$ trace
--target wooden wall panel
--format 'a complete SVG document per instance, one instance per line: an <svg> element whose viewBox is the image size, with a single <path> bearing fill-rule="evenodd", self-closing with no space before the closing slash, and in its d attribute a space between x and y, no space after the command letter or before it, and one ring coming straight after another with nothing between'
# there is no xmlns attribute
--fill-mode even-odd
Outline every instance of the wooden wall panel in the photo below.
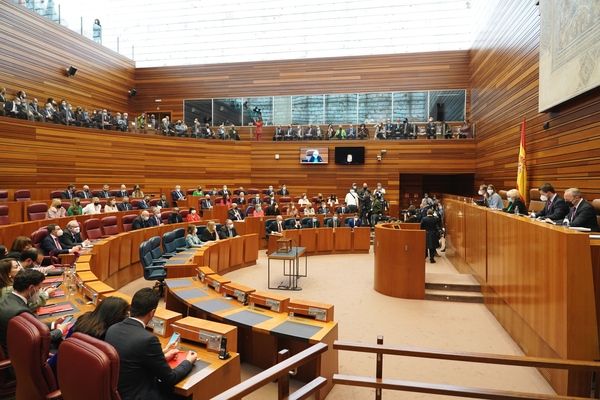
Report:
<svg viewBox="0 0 600 400"><path fill-rule="evenodd" d="M240 97L249 96L339 93L440 89L465 89L469 87L469 53L465 50L444 52L312 59L168 67L136 68L136 83L139 95L132 100L132 109L137 112L156 110L155 99L159 98L163 101L158 105L161 111L172 111L172 119L181 119L183 115L183 99Z"/></svg>
<svg viewBox="0 0 600 400"><path fill-rule="evenodd" d="M520 137L520 122L527 117L527 160L530 187L538 187L545 182L551 182L559 190L574 186L581 188L589 199L600 197L600 87L557 107L549 113L538 113L538 93L540 20L539 11L534 2L514 0L500 2L490 21L479 35L471 52L471 118L477 125L477 184L482 182L495 184L498 188L516 188L517 161ZM542 126L548 121L551 127L546 130Z"/></svg>
<svg viewBox="0 0 600 400"><path fill-rule="evenodd" d="M290 142L210 141L131 133L127 134L28 122L0 117L0 139L6 144L2 152L7 156L0 159L0 188L13 189L28 188L45 189L49 196L50 190L64 188L68 183L89 184L93 190L107 182L114 189L122 183L129 185L137 183L148 191L157 191L178 183L184 188L192 188L202 183L203 187L218 187L222 185L266 188L269 184L278 185L285 183L295 196L301 192L345 195L352 182L367 182L372 188L379 181L388 189L388 200L398 201L400 172L441 174L473 172L475 165L475 144L474 140L430 141L426 140L385 142L372 140L361 142L342 141L306 142ZM366 164L355 166L342 166L334 164L334 149L336 145L366 146ZM325 165L302 165L299 161L299 148L312 145L329 149L330 164ZM376 161L376 156L383 148L388 151L381 162ZM280 154L280 159L275 161L275 154Z"/></svg>
<svg viewBox="0 0 600 400"><path fill-rule="evenodd" d="M54 97L58 102L64 97L74 106L83 106L91 110L107 108L116 112L129 111L128 90L133 87L135 65L133 61L110 50L58 24L52 22L32 12L21 6L17 6L8 1L2 0L0 4L0 30L2 37L0 44L0 87L6 87L9 100L19 90L24 90L30 99L37 97L42 106L48 97ZM65 69L71 65L79 69L74 77L66 78Z"/></svg>

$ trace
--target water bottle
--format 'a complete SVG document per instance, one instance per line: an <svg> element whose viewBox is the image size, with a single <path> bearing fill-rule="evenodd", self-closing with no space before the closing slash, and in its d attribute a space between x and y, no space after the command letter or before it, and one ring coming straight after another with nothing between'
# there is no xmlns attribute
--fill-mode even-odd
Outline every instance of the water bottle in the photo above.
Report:
<svg viewBox="0 0 600 400"><path fill-rule="evenodd" d="M519 215L519 208L520 207L516 206L515 207L514 213L517 215Z"/></svg>

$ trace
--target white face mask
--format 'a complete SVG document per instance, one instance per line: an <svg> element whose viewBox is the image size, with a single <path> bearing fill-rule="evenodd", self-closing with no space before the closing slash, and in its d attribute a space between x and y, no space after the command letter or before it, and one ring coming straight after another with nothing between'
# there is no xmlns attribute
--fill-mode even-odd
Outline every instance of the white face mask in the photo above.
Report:
<svg viewBox="0 0 600 400"><path fill-rule="evenodd" d="M545 195L540 195L540 200L544 202L548 201L548 197Z"/></svg>
<svg viewBox="0 0 600 400"><path fill-rule="evenodd" d="M479 190L478 193L480 195L484 195L484 191L483 190Z"/></svg>
<svg viewBox="0 0 600 400"><path fill-rule="evenodd" d="M80 233L80 227L74 227L72 230L74 234Z"/></svg>
<svg viewBox="0 0 600 400"><path fill-rule="evenodd" d="M63 234L64 233L62 229L61 229L57 231L56 235L57 237L61 237Z"/></svg>
<svg viewBox="0 0 600 400"><path fill-rule="evenodd" d="M234 225L232 224L228 224L227 227L229 229L233 229Z"/></svg>
<svg viewBox="0 0 600 400"><path fill-rule="evenodd" d="M196 214L196 210L192 210L191 213L192 214Z"/></svg>
<svg viewBox="0 0 600 400"><path fill-rule="evenodd" d="M488 189L487 192L490 196L491 195L495 192L491 189Z"/></svg>
<svg viewBox="0 0 600 400"><path fill-rule="evenodd" d="M508 198L508 200L511 204L514 200L513 198Z"/></svg>
<svg viewBox="0 0 600 400"><path fill-rule="evenodd" d="M149 219L149 217L147 216L143 216L141 217L143 221L148 221Z"/></svg>
<svg viewBox="0 0 600 400"><path fill-rule="evenodd" d="M159 219L161 218L161 214L159 213L154 215L156 216L155 217Z"/></svg>

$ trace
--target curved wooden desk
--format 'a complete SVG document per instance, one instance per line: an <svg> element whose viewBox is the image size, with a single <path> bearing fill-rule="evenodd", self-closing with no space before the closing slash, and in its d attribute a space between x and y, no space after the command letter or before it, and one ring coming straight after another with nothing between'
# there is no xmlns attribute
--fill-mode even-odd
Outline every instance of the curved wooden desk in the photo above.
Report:
<svg viewBox="0 0 600 400"><path fill-rule="evenodd" d="M394 297L417 299L424 299L425 287L425 231L419 229L419 224L380 224L375 226L374 259L374 289L383 294Z"/></svg>
<svg viewBox="0 0 600 400"><path fill-rule="evenodd" d="M281 236L275 234L269 235L267 250L269 254L276 250L277 243L277 239L283 237L292 239L295 245L305 247L308 255L320 254L343 253L368 253L370 249L370 227L357 227L353 229L349 227L343 227L333 228L324 227L320 228L308 228L284 230Z"/></svg>
<svg viewBox="0 0 600 400"><path fill-rule="evenodd" d="M598 303L600 299L600 259L596 241L591 241L588 234L514 215L492 210L472 204L472 199L444 196L447 249L446 254L461 272L472 273L481 284L486 305L528 356L589 360L598 359ZM542 373L560 395L589 396L591 378L587 373L541 369Z"/></svg>

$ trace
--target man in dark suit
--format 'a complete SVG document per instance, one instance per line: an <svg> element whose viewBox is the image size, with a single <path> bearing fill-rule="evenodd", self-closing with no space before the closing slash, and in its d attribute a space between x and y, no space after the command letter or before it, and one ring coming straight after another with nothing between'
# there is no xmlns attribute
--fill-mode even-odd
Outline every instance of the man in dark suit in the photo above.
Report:
<svg viewBox="0 0 600 400"><path fill-rule="evenodd" d="M133 207L129 201L129 197L127 196L126 196L122 198L122 202L117 205L118 210L120 211L124 211L133 210Z"/></svg>
<svg viewBox="0 0 600 400"><path fill-rule="evenodd" d="M150 208L150 203L149 205L150 197L151 196L146 195L146 196L138 201L137 206L138 209L146 209Z"/></svg>
<svg viewBox="0 0 600 400"><path fill-rule="evenodd" d="M327 227L336 228L341 226L341 222L337 213L335 213L331 219L327 221Z"/></svg>
<svg viewBox="0 0 600 400"><path fill-rule="evenodd" d="M570 206L570 210L565 219L570 227L577 227L588 228L593 232L597 232L599 229L596 215L597 214L593 206L583 198L581 191L577 188L570 188L565 191L564 196L567 205Z"/></svg>
<svg viewBox="0 0 600 400"><path fill-rule="evenodd" d="M166 199L166 195L165 194L161 194L161 196L159 200L157 201L156 205L159 207L163 208L167 208L169 207L169 203Z"/></svg>
<svg viewBox="0 0 600 400"><path fill-rule="evenodd" d="M35 297L37 297L42 287L42 283L46 277L42 272L28 268L19 271L16 275L13 282L13 291L4 296L0 301L0 343L6 355L10 355L10 349L7 348L7 333L9 321L14 317L23 313L32 313L27 304ZM58 319L50 324L50 338L53 343L58 343L66 331L66 327L61 324L65 317ZM16 349L21 351L24 349Z"/></svg>
<svg viewBox="0 0 600 400"><path fill-rule="evenodd" d="M66 231L64 231L62 236L60 236L59 240L62 248L67 250L72 248L76 246L82 245L84 242L81 237L79 224L76 220L72 220L67 223L66 227Z"/></svg>
<svg viewBox="0 0 600 400"><path fill-rule="evenodd" d="M431 209L427 209L427 215L421 220L420 229L426 230L426 258L428 255L431 263L436 263L434 257L437 253L436 249L437 249L439 242L440 220L433 215L434 211ZM427 256L427 252L429 253Z"/></svg>
<svg viewBox="0 0 600 400"><path fill-rule="evenodd" d="M168 223L171 224L179 223L183 222L183 219L180 213L180 209L177 207L175 207L172 212L169 216Z"/></svg>
<svg viewBox="0 0 600 400"><path fill-rule="evenodd" d="M282 234L282 233L285 229L283 218L280 214L276 218L275 223L271 225L267 234Z"/></svg>
<svg viewBox="0 0 600 400"><path fill-rule="evenodd" d="M203 210L208 209L212 209L213 207L211 199L209 194L206 194L204 199L201 200L201 209Z"/></svg>
<svg viewBox="0 0 600 400"><path fill-rule="evenodd" d="M175 202L181 200L185 200L185 196L183 192L181 192L181 188L178 184L173 191L171 193L172 198L173 202Z"/></svg>
<svg viewBox="0 0 600 400"><path fill-rule="evenodd" d="M339 214L346 214L350 212L349 208L348 207L344 201L342 204L342 205L337 208L336 211Z"/></svg>
<svg viewBox="0 0 600 400"><path fill-rule="evenodd" d="M81 247L76 245L68 249L64 248L63 247L60 241L60 239L64 232L59 225L51 224L47 226L47 228L49 234L42 240L39 247L43 250L45 255L49 255L54 256L61 254L66 254L75 252L80 251Z"/></svg>
<svg viewBox="0 0 600 400"><path fill-rule="evenodd" d="M360 227L362 223L358 215L358 213L354 213L353 217L351 218L347 221L347 225L351 228Z"/></svg>
<svg viewBox="0 0 600 400"><path fill-rule="evenodd" d="M90 199L93 197L94 197L90 190L89 186L87 185L83 185L82 191L78 192L78 197L80 197L82 199Z"/></svg>
<svg viewBox="0 0 600 400"><path fill-rule="evenodd" d="M150 227L151 226L149 221L150 217L149 211L145 210L141 212L139 216L134 219L132 225L132 230L136 230Z"/></svg>
<svg viewBox="0 0 600 400"><path fill-rule="evenodd" d="M238 235L236 229L235 229L233 221L230 219L225 220L225 224L221 229L219 233L219 237L222 239L239 236Z"/></svg>
<svg viewBox="0 0 600 400"><path fill-rule="evenodd" d="M71 184L69 185L68 185L66 190L65 191L61 193L61 198L66 199L72 199L76 197L75 190L75 185Z"/></svg>
<svg viewBox="0 0 600 400"><path fill-rule="evenodd" d="M117 197L119 197L124 198L129 196L129 193L125 185L123 184L122 184L118 193Z"/></svg>
<svg viewBox="0 0 600 400"><path fill-rule="evenodd" d="M237 221L242 221L244 218L243 211L241 211L238 207L237 203L232 203L232 208L228 210L228 217L230 220Z"/></svg>
<svg viewBox="0 0 600 400"><path fill-rule="evenodd" d="M550 183L545 183L539 188L540 194L540 200L546 203L544 207L540 212L530 214L533 217L542 218L553 221L562 221L569 212L569 208L563 198L560 197L555 191L554 187Z"/></svg>
<svg viewBox="0 0 600 400"><path fill-rule="evenodd" d="M326 215L329 213L329 209L327 207L327 203L323 202L321 202L319 207L317 210L317 214L321 214Z"/></svg>
<svg viewBox="0 0 600 400"><path fill-rule="evenodd" d="M150 288L143 288L134 294L131 305L130 317L110 327L107 331L105 341L113 346L119 355L120 367L118 389L123 400L157 400L170 398L173 386L187 375L192 369L197 357L195 352L189 351L183 361L173 369L167 364L178 352L177 348L163 349L157 337L145 329L146 325L152 320L159 302L159 295Z"/></svg>
<svg viewBox="0 0 600 400"><path fill-rule="evenodd" d="M286 185L284 184L282 184L280 189L278 190L277 194L281 195L282 196L289 196L290 193L287 189Z"/></svg>
<svg viewBox="0 0 600 400"><path fill-rule="evenodd" d="M201 235L200 240L203 242L214 241L218 241L220 237L217 231L215 222L210 220L207 224L206 228Z"/></svg>
<svg viewBox="0 0 600 400"><path fill-rule="evenodd" d="M148 221L150 226L159 226L163 224L161 215L160 208L156 207L151 207L150 210L150 218Z"/></svg>
<svg viewBox="0 0 600 400"><path fill-rule="evenodd" d="M97 197L102 198L111 198L110 189L109 185L105 184L104 186L103 184L103 189L99 192Z"/></svg>

